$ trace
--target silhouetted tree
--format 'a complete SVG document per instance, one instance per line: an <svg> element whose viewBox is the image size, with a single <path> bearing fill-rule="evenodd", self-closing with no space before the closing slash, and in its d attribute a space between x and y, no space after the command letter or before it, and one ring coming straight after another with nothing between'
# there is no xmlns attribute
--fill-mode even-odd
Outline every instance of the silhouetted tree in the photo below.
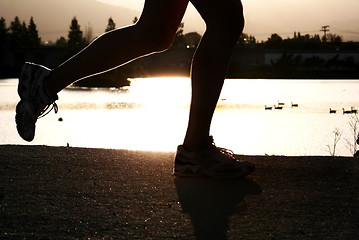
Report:
<svg viewBox="0 0 359 240"><path fill-rule="evenodd" d="M66 48L67 46L67 39L66 41L65 37L61 37L58 39L57 40L55 44L56 47L62 48Z"/></svg>
<svg viewBox="0 0 359 240"><path fill-rule="evenodd" d="M25 36L26 38L26 30L27 32L26 25L25 25L21 23L19 18L16 16L14 20L10 23L9 34L9 42L11 46L18 47L22 46L23 42L25 41L24 38Z"/></svg>
<svg viewBox="0 0 359 240"><path fill-rule="evenodd" d="M276 48L281 47L282 42L283 40L278 34L274 33L275 34L272 34L270 38L269 37L265 44L265 45L270 48Z"/></svg>
<svg viewBox="0 0 359 240"><path fill-rule="evenodd" d="M352 41L348 42L342 43L341 49L344 50L358 50L359 48L359 42L355 42Z"/></svg>
<svg viewBox="0 0 359 240"><path fill-rule="evenodd" d="M35 23L34 22L33 17L31 17L29 25L27 29L28 45L28 46L33 47L39 47L41 44L41 38L39 37L37 28Z"/></svg>
<svg viewBox="0 0 359 240"><path fill-rule="evenodd" d="M246 34L247 33L242 33L239 38L237 42L238 45L249 44L255 44L256 42L256 38L254 36Z"/></svg>
<svg viewBox="0 0 359 240"><path fill-rule="evenodd" d="M184 40L187 46L193 47L197 47L197 45L198 45L200 41L202 36L196 32L189 32L191 33L184 34Z"/></svg>
<svg viewBox="0 0 359 240"><path fill-rule="evenodd" d="M316 35L312 36L308 34L303 35L302 36L300 32L296 33L295 31L293 39L290 38L283 40L280 47L288 50L309 49L319 49L321 44L321 40L319 36L320 35Z"/></svg>
<svg viewBox="0 0 359 240"><path fill-rule="evenodd" d="M173 42L173 46L177 47L185 44L183 31L184 25L183 21L182 23L180 23Z"/></svg>
<svg viewBox="0 0 359 240"><path fill-rule="evenodd" d="M68 46L70 49L77 50L82 47L83 47L84 43L83 37L83 33L81 30L77 20L75 16L71 21L70 30L68 34Z"/></svg>
<svg viewBox="0 0 359 240"><path fill-rule="evenodd" d="M93 29L90 23L89 23L85 26L84 37L84 43L87 45L88 44L94 39L93 34Z"/></svg>
<svg viewBox="0 0 359 240"><path fill-rule="evenodd" d="M256 38L252 35L249 35L248 40L247 38L247 43L249 43L253 44L257 43L257 42Z"/></svg>
<svg viewBox="0 0 359 240"><path fill-rule="evenodd" d="M336 34L332 34L330 33L328 34L327 35L327 41L334 43L341 43L342 41L342 37Z"/></svg>
<svg viewBox="0 0 359 240"><path fill-rule="evenodd" d="M20 39L21 45L19 46L28 46L29 36L27 26L24 20L21 25Z"/></svg>
<svg viewBox="0 0 359 240"><path fill-rule="evenodd" d="M2 17L1 16L0 23L0 50L3 47L7 46L8 42L8 30L6 26L6 20Z"/></svg>
<svg viewBox="0 0 359 240"><path fill-rule="evenodd" d="M105 30L105 32L111 31L115 29L116 29L116 25L113 19L112 18L111 16L108 20L108 24Z"/></svg>

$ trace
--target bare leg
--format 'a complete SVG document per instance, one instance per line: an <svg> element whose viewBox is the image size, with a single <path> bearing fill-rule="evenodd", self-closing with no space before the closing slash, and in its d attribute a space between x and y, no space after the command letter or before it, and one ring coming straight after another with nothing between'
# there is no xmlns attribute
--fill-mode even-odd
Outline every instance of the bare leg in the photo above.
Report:
<svg viewBox="0 0 359 240"><path fill-rule="evenodd" d="M207 28L194 57L192 67L192 96L190 114L187 132L184 142L184 146L189 150L197 150L207 145L211 121L222 87L231 55L236 42L243 29L244 23L242 6L240 0L226 0L222 1L214 0L190 0L197 9L206 23Z"/></svg>
<svg viewBox="0 0 359 240"><path fill-rule="evenodd" d="M188 0L178 0L174 1L162 0L146 0L144 10L139 22L135 25L113 31L102 35L81 52L55 69L47 80L47 87L51 95L55 94L76 80L120 66L132 60L150 53L164 50L169 47L188 4ZM240 0L226 0L221 2L214 0L191 0L206 22L207 29L193 59L192 72L192 98L188 128L184 142L184 146L191 150L198 149L207 144L212 117L219 97L233 48L243 28L244 22L242 12L242 6Z"/></svg>
<svg viewBox="0 0 359 240"><path fill-rule="evenodd" d="M143 12L137 24L103 34L82 51L52 71L46 83L49 93L54 95L70 84L82 78L106 71L124 64L137 58L151 53L165 50L170 46L188 4L188 0L178 0L174 1L162 0L146 0Z"/></svg>

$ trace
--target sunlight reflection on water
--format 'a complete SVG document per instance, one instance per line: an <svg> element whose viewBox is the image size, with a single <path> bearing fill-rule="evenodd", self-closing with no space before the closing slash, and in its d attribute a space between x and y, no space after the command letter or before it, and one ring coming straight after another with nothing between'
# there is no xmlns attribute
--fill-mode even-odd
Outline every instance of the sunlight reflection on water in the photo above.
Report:
<svg viewBox="0 0 359 240"><path fill-rule="evenodd" d="M30 143L23 142L17 134L14 122L14 109L18 99L16 92L17 79L0 81L0 119L1 129L0 144L40 144L60 146L66 146L67 142L71 146L170 151L174 151L177 145L182 142L186 129L190 99L190 80L186 78L152 78L150 79L132 79L130 87L119 90L98 89L92 90L66 89L60 93L58 103L60 111L57 115L51 113L38 122L35 140ZM333 143L333 129L338 128L343 131L342 139L338 144L337 155L350 155L345 139L352 139L348 123L350 118L341 112L341 108L359 107L359 81L257 80L226 80L213 121L211 132L214 136L216 144L231 149L240 154L314 155L328 155L327 146ZM285 103L283 110L264 110L264 105L270 106L278 105L278 101ZM329 114L329 108L338 109L338 114ZM299 107L291 107L291 102L299 104ZM63 118L62 122L58 121L59 116Z"/></svg>

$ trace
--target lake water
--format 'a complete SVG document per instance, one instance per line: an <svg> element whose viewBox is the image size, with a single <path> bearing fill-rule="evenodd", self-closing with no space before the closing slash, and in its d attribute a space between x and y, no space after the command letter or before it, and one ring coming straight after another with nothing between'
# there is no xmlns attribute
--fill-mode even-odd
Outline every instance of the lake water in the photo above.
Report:
<svg viewBox="0 0 359 240"><path fill-rule="evenodd" d="M14 121L15 107L19 99L16 91L17 79L0 80L0 144L29 144L59 146L88 147L164 151L175 151L177 145L183 141L187 123L190 98L190 78L149 78L147 79L132 79L130 87L119 90L101 89L89 90L68 88L59 93L59 114L53 112L38 121L35 139L30 143L23 141L17 134ZM248 80L228 79L225 83L213 120L211 131L217 145L228 148L239 154L264 155L329 155L328 146L333 147L334 136L333 131L337 128L342 134L337 146L336 155L347 156L351 155L354 136L349 123L356 114L342 114L342 109L359 108L359 80ZM283 110L265 110L264 106L278 105L278 101L285 103ZM336 109L337 114L329 114L329 108ZM291 108L291 102L300 106ZM57 121L61 117L64 121Z"/></svg>

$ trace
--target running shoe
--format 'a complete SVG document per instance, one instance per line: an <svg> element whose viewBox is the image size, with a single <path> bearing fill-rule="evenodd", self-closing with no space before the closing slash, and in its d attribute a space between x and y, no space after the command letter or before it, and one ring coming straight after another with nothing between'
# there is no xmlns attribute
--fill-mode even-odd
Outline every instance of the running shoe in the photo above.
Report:
<svg viewBox="0 0 359 240"><path fill-rule="evenodd" d="M218 147L214 144L212 136L210 136L210 140L211 144L207 147L199 151L193 152L186 150L183 145L179 145L175 156L174 171L174 176L185 177L190 177L203 176L217 178L239 178L247 176L253 172L255 168L253 164L249 162L243 161L239 161L231 150L226 149Z"/></svg>
<svg viewBox="0 0 359 240"><path fill-rule="evenodd" d="M35 126L37 119L43 117L53 109L57 114L58 108L55 102L58 98L57 94L54 96L50 96L45 88L45 80L50 74L51 70L43 66L32 63L25 63L21 70L18 87L18 93L20 97L20 100L16 107L16 114L15 119L17 127L17 131L22 138L27 141L31 141L34 139L35 131Z"/></svg>

